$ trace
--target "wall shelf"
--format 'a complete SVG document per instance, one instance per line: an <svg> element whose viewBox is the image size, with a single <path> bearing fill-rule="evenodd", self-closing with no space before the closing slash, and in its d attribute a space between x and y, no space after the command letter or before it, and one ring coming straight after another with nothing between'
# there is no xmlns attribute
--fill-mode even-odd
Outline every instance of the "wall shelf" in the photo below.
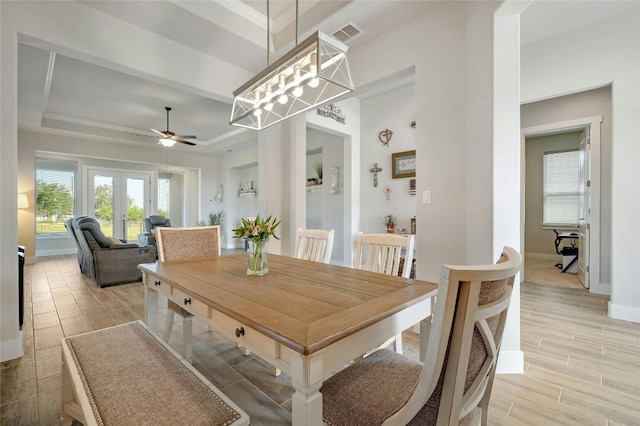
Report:
<svg viewBox="0 0 640 426"><path fill-rule="evenodd" d="M251 191L247 192L239 192L238 194L238 198L252 198L256 197L257 193L256 191Z"/></svg>
<svg viewBox="0 0 640 426"><path fill-rule="evenodd" d="M319 192L323 190L323 185L321 184L317 185L308 185L306 188L307 192Z"/></svg>

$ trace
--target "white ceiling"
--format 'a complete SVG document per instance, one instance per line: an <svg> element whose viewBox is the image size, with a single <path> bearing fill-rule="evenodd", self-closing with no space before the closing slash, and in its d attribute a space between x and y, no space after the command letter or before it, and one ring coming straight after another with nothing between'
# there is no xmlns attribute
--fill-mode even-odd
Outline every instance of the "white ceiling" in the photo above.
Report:
<svg viewBox="0 0 640 426"><path fill-rule="evenodd" d="M178 134L198 135L196 148L177 144L173 149L183 149L213 156L230 149L239 149L256 143L253 133L236 129L228 124L231 105L169 86L48 51L34 45L20 44L18 54L18 85L19 123L21 127L41 131L80 135L91 141L107 140L161 148L150 129L166 130L165 106L171 106L170 130ZM266 66L267 25L266 0L239 0L218 2L211 0L110 1L80 1L93 9L175 41L196 50L256 73ZM436 7L440 1L368 0L349 0L339 1L299 0L298 36L300 40L318 29L329 34L352 21L365 33L347 44L354 48ZM551 1L537 0L522 15L522 44L529 43L624 12L638 5L638 1ZM272 0L269 7L271 37L271 62L275 59L276 52L285 52L295 44L295 0Z"/></svg>

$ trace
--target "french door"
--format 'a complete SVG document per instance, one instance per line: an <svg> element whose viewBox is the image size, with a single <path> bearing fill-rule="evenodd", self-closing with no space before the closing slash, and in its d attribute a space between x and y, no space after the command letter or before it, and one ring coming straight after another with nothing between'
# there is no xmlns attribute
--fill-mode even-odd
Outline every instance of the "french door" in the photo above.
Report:
<svg viewBox="0 0 640 426"><path fill-rule="evenodd" d="M103 233L107 236L129 241L137 239L139 234L143 232L143 222L150 212L150 189L151 175L147 173L137 173L104 169L88 169L87 197L88 203L87 211L89 216L93 216L100 222Z"/></svg>

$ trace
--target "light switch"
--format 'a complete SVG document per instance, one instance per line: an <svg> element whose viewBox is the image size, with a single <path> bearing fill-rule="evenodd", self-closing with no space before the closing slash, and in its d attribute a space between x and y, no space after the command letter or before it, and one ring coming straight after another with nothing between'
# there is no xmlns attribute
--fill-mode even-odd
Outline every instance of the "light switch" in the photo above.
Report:
<svg viewBox="0 0 640 426"><path fill-rule="evenodd" d="M431 204L431 192L430 190L427 190L423 191L423 204Z"/></svg>

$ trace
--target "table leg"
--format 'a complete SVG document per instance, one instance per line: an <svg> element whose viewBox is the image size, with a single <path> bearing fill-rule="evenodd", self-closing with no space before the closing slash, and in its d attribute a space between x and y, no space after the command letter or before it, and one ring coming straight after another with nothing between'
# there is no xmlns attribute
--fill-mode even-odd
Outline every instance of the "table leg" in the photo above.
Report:
<svg viewBox="0 0 640 426"><path fill-rule="evenodd" d="M61 373L61 425L66 426L73 424L73 417L69 415L65 409L66 404L74 402L74 395L70 377L69 378L68 368L66 362L63 355Z"/></svg>
<svg viewBox="0 0 640 426"><path fill-rule="evenodd" d="M292 396L292 425L309 426L315 426L322 425L322 395L319 391L322 385L323 369L323 362L321 358L311 358L300 355L292 356L291 363L291 376L294 393Z"/></svg>
<svg viewBox="0 0 640 426"><path fill-rule="evenodd" d="M145 297L145 322L148 328L155 333L158 333L158 294L156 291L149 287L146 281L147 277L143 275L143 282L145 286L144 299Z"/></svg>

